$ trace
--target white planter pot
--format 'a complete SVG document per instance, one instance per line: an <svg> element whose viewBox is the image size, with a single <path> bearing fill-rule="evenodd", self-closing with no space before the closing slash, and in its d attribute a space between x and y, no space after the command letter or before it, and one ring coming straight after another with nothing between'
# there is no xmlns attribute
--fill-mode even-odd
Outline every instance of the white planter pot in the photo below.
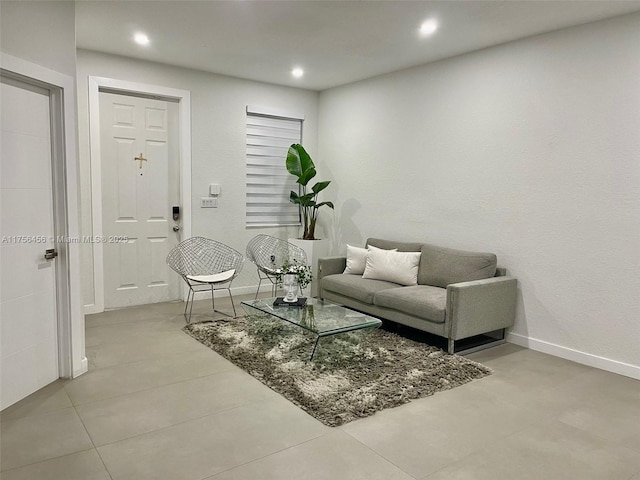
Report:
<svg viewBox="0 0 640 480"><path fill-rule="evenodd" d="M312 274L314 279L311 283L309 287L305 288L305 294L311 297L317 297L317 283L318 259L320 258L328 256L330 243L328 239L316 240L306 240L290 238L287 241L303 249L307 256L307 261L312 269Z"/></svg>

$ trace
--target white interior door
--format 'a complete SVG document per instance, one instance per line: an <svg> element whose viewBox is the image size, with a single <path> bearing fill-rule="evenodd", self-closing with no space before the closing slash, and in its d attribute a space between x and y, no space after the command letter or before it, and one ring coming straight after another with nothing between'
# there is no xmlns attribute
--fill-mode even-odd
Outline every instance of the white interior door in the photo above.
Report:
<svg viewBox="0 0 640 480"><path fill-rule="evenodd" d="M104 242L104 287L105 309L175 300L180 297L178 278L166 265L166 257L169 251L179 241L179 232L174 232L173 227L178 224L172 217L172 207L179 204L179 153L177 137L178 105L172 102L100 92L100 118L101 140L103 238L96 240Z"/></svg>
<svg viewBox="0 0 640 480"><path fill-rule="evenodd" d="M0 347L1 357L0 410L5 408L59 378L59 369L55 269L55 260L44 260L45 249L54 248L52 161L49 91L20 82L2 77L0 96L2 103L0 129L0 235L2 239L0 246Z"/></svg>

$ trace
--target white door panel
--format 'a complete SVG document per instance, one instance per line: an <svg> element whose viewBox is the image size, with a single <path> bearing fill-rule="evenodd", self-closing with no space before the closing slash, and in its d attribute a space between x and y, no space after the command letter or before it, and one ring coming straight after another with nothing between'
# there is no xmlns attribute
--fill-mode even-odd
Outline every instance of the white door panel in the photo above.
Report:
<svg viewBox="0 0 640 480"><path fill-rule="evenodd" d="M104 246L105 308L111 308L166 301L180 298L178 279L166 265L166 256L171 248L177 244L179 237L172 229L174 222L171 216L171 207L178 204L179 192L179 165L176 123L170 121L172 115L177 118L177 105L168 102L101 92L100 97L100 110L103 198L103 232L106 239L121 238L127 240L108 242Z"/></svg>
<svg viewBox="0 0 640 480"><path fill-rule="evenodd" d="M0 238L0 336L1 368L0 409L5 408L59 378L55 262L44 260L45 249L54 248L53 198L49 91L3 78L0 85L2 102L0 130Z"/></svg>
<svg viewBox="0 0 640 480"><path fill-rule="evenodd" d="M28 85L12 80L7 80L4 84L2 99L1 119L2 131L11 132L38 138L43 138L50 142L50 137L45 137L43 132L50 132L49 101L48 91L34 86ZM40 94L38 101L33 93Z"/></svg>
<svg viewBox="0 0 640 480"><path fill-rule="evenodd" d="M24 135L3 130L1 133L2 153L9 158L22 158L23 160L19 162L6 162L3 166L2 175L0 179L0 188L45 188L49 187L50 175L47 170L34 169L32 166L37 164L37 159L39 158L50 149L50 144L48 140L40 137L30 136L30 142L24 142ZM2 106L3 110L6 108L2 99L3 105ZM3 122L2 129L6 128Z"/></svg>

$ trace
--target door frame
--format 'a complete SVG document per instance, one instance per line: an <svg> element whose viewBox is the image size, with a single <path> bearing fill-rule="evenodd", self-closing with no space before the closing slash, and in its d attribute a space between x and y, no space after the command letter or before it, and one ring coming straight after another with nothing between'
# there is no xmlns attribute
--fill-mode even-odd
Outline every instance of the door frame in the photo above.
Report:
<svg viewBox="0 0 640 480"><path fill-rule="evenodd" d="M179 127L178 137L180 156L180 189L179 196L181 204L182 234L183 238L191 237L191 122L190 91L154 85L89 75L89 118L90 140L91 190L92 229L94 238L101 238L103 233L102 216L102 187L99 96L100 90L128 95L153 97L160 100L177 101L179 113L178 123ZM94 241L93 245L94 287L94 304L85 306L85 314L100 313L104 311L104 273L103 244Z"/></svg>
<svg viewBox="0 0 640 480"><path fill-rule="evenodd" d="M60 377L75 378L88 370L88 362L85 355L85 332L80 271L80 243L73 239L79 239L79 201L77 148L76 137L76 98L74 78L16 57L0 52L1 71L7 76L49 90L50 96L53 207L54 233L56 237L64 237L70 241L53 242L59 254L56 260L56 289L58 336L58 364Z"/></svg>

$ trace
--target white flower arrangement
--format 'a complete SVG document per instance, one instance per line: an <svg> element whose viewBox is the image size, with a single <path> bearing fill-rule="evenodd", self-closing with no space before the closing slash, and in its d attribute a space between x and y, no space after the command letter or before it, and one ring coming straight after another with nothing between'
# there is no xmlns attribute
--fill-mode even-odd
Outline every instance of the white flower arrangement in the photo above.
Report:
<svg viewBox="0 0 640 480"><path fill-rule="evenodd" d="M313 278L310 266L299 262L300 261L294 260L291 262L288 260L283 263L283 265L275 270L275 275L279 284L283 281L284 275L289 274L296 274L298 286L303 289L310 284Z"/></svg>

